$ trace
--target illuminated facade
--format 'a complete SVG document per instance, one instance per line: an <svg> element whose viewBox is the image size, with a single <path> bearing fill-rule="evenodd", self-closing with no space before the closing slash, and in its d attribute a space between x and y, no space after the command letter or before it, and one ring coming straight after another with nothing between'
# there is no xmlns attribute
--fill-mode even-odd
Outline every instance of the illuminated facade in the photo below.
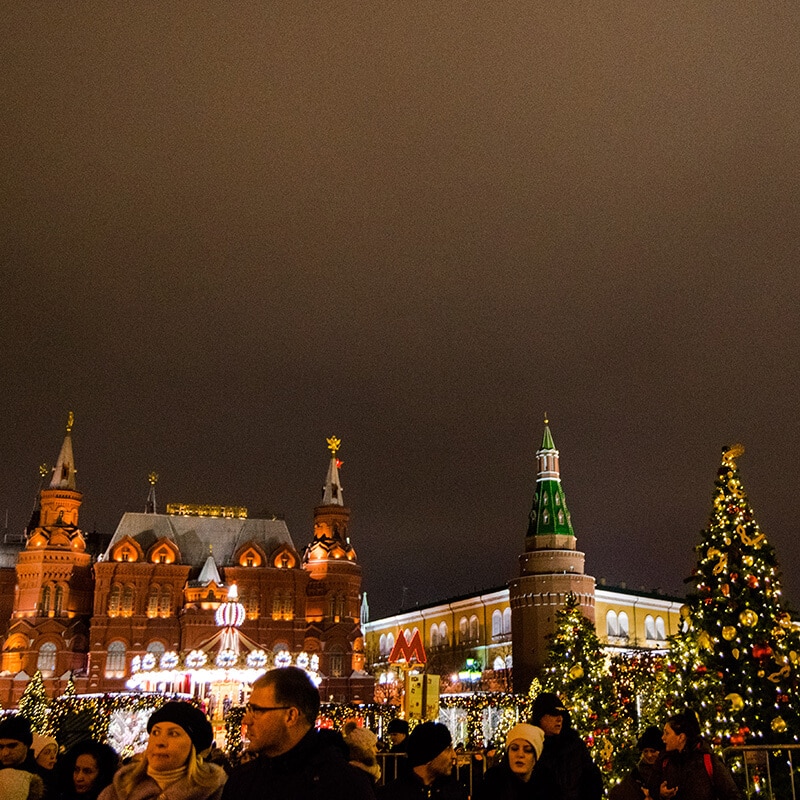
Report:
<svg viewBox="0 0 800 800"><path fill-rule="evenodd" d="M555 613L563 606L568 593L578 596L585 616L594 622L599 637L609 650L666 649L667 637L678 631L682 601L657 594L595 585L595 579L584 572L584 554L578 550L560 475L559 454L546 421L542 445L537 454L537 481L525 539L525 551L520 557L520 575L504 587L436 603L365 624L368 661L376 677L376 699L380 701L397 699L398 687L388 657L400 630L408 640L418 630L428 655L428 671L442 676L443 691L459 692L477 690L526 692L546 654L547 636L555 630Z"/></svg>
<svg viewBox="0 0 800 800"><path fill-rule="evenodd" d="M336 454L340 441L329 439L331 456L321 504L314 509L314 537L302 553L295 548L284 520L249 518L244 508L220 506L168 506L168 514L157 514L153 476L145 513L125 513L108 545L94 559L77 524L82 495L76 488L70 421L49 488L39 492L38 517L23 544L7 544L0 556L0 582L15 585L0 667L0 703L15 704L30 677L38 668L56 694L72 673L78 692L121 691L132 674L132 665L152 664L157 670L164 655L191 654L216 634L215 614L235 584L244 613L239 631L266 655L265 668L285 659L314 659L322 679L320 689L324 699L351 700L372 698L372 679L363 672L364 648L360 625L361 570L349 538L350 511L344 504ZM16 551L14 570L9 563Z"/></svg>

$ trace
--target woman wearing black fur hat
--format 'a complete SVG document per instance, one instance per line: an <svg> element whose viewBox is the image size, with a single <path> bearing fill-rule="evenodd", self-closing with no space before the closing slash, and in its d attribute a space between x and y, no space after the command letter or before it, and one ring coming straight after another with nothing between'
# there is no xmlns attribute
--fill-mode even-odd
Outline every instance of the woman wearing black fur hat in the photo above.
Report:
<svg viewBox="0 0 800 800"><path fill-rule="evenodd" d="M143 758L120 769L114 777L112 784L101 793L98 800L206 800L219 800L227 775L221 767L203 762L202 754L210 748L213 737L212 728L204 714L194 706L185 702L168 702L152 714L147 725L149 739Z"/></svg>

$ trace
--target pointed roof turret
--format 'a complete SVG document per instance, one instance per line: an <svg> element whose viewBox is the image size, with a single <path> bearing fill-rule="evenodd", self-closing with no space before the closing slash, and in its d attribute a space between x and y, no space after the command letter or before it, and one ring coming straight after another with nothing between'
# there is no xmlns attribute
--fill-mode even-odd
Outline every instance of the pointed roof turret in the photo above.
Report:
<svg viewBox="0 0 800 800"><path fill-rule="evenodd" d="M327 439L328 448L331 452L331 458L327 474L325 483L322 490L322 501L321 505L328 506L333 505L344 506L343 495L343 489L340 482L338 469L341 464L336 455L341 444L341 440L334 436Z"/></svg>
<svg viewBox="0 0 800 800"><path fill-rule="evenodd" d="M537 481L535 494L529 518L528 537L558 535L574 536L571 520L560 478L559 452L555 447L549 427L549 421L545 415L542 445L537 454Z"/></svg>
<svg viewBox="0 0 800 800"><path fill-rule="evenodd" d="M206 586L213 582L218 586L224 586L223 582L220 576L218 568L211 549L209 554L199 575L197 581L200 584Z"/></svg>
<svg viewBox="0 0 800 800"><path fill-rule="evenodd" d="M53 477L50 484L50 489L65 489L76 490L76 472L72 446L71 432L74 422L74 413L70 411L68 417L65 437L55 466L53 470Z"/></svg>

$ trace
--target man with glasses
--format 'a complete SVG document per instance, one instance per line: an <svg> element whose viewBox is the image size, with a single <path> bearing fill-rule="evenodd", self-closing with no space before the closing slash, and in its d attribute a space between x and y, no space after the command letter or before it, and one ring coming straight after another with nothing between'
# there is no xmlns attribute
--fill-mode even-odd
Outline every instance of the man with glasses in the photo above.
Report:
<svg viewBox="0 0 800 800"><path fill-rule="evenodd" d="M314 727L320 703L318 690L305 671L294 666L269 670L254 682L243 720L249 741L249 750L259 757L234 770L225 786L222 800L324 800L374 800L374 794L368 783L347 762L344 751L331 744L329 738L320 737Z"/></svg>

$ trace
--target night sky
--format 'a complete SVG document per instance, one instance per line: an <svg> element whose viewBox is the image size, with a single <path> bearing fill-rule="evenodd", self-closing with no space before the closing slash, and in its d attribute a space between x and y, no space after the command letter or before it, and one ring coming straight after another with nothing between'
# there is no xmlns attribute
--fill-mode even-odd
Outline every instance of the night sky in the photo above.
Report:
<svg viewBox="0 0 800 800"><path fill-rule="evenodd" d="M790 2L500 2L487 3L2 3L0 152L2 292L0 503L14 532L26 525L38 481L38 464L56 459L69 409L76 413L74 435L83 528L112 532L123 512L144 510L149 470L159 472L158 501L233 504L284 514L297 547L307 543L327 466L326 436L341 437L342 481L373 616L411 605L500 585L516 575L532 500L545 411L561 456L562 480L588 573L616 582L683 593L700 529L707 523L721 448L738 440L747 448L738 465L757 519L777 551L789 600L800 607L799 484L800 418L800 201L800 10Z"/></svg>

